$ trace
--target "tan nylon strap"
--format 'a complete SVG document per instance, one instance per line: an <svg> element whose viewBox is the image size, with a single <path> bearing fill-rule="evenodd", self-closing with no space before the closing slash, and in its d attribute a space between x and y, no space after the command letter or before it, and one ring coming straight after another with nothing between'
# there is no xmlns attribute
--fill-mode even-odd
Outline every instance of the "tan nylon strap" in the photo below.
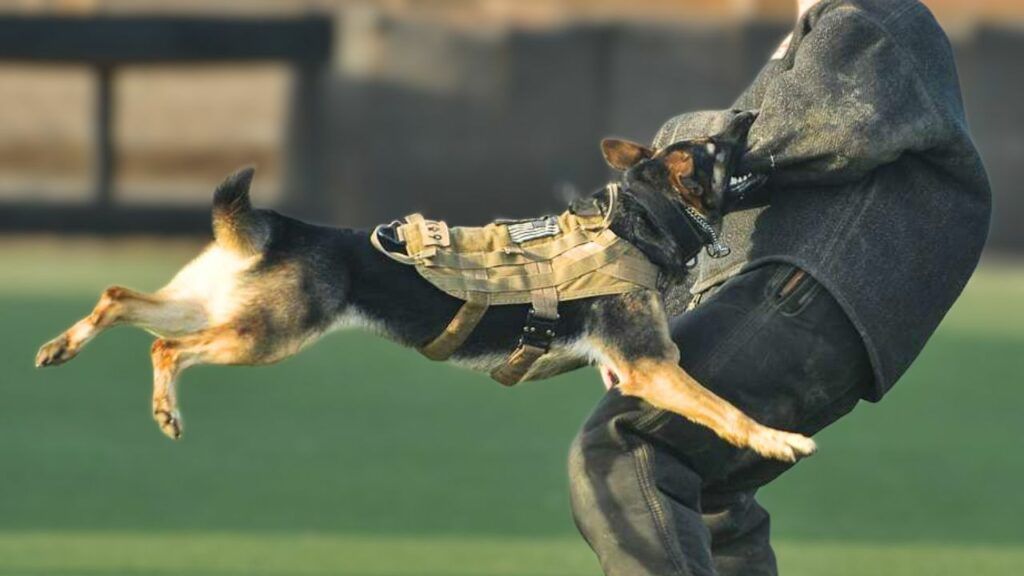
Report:
<svg viewBox="0 0 1024 576"><path fill-rule="evenodd" d="M533 366L548 350L525 343L521 343L505 361L503 365L491 371L491 377L503 385L512 386L519 383L529 372ZM558 320L558 291L553 287L545 287L531 292L532 313L541 318L549 320ZM551 262L537 262L529 265L533 272L540 274L549 274L553 272Z"/></svg>
<svg viewBox="0 0 1024 576"><path fill-rule="evenodd" d="M432 221L424 219L419 213L405 217L406 224L399 227L399 236L406 244L406 250L409 257L417 261L433 256L438 251L437 247L446 247L450 245L450 234L446 223L439 221Z"/></svg>
<svg viewBox="0 0 1024 576"><path fill-rule="evenodd" d="M645 288L657 289L660 271L658 267L645 258L631 254L625 254L617 260L609 265L601 268L600 272Z"/></svg>
<svg viewBox="0 0 1024 576"><path fill-rule="evenodd" d="M406 243L407 249L407 253L410 257L414 257L424 250L424 246L419 231L418 224L424 220L421 214L416 213L405 217L406 224L399 227L399 238Z"/></svg>
<svg viewBox="0 0 1024 576"><path fill-rule="evenodd" d="M438 246L447 248L450 244L450 233L447 224L442 221L435 221L420 219L415 224L419 231L422 242L425 247Z"/></svg>
<svg viewBox="0 0 1024 576"><path fill-rule="evenodd" d="M531 303L535 314L540 317L546 319L558 319L558 293L556 288L552 286L538 289L531 291ZM534 263L539 274L551 274L554 272L551 261L540 262Z"/></svg>
<svg viewBox="0 0 1024 576"><path fill-rule="evenodd" d="M443 331L437 337L427 344L419 348L419 352L431 360L440 361L447 360L463 345L488 310L489 306L487 294L472 293L467 301L463 304Z"/></svg>
<svg viewBox="0 0 1024 576"><path fill-rule="evenodd" d="M529 345L522 345L515 350L509 357L502 366L493 370L490 374L493 379L503 385L510 387L519 384L539 358L548 352L542 348Z"/></svg>
<svg viewBox="0 0 1024 576"><path fill-rule="evenodd" d="M431 256L423 264L427 266L460 269L490 268L498 266L519 265L540 260L553 259L576 247L592 242L605 246L613 244L618 237L610 230L604 230L597 234L581 229L576 229L558 238L536 246L524 246L510 245L508 251L479 252L475 253L458 253L446 251L439 252Z"/></svg>
<svg viewBox="0 0 1024 576"><path fill-rule="evenodd" d="M612 262L629 250L630 246L624 242L616 242L604 249L597 246L582 245L580 251L581 255L566 255L566 262L560 264L558 268L549 272L526 275L504 276L495 275L485 279L466 278L460 275L433 274L429 268L420 268L422 274L439 288L445 291L508 292L530 291L540 288L558 286Z"/></svg>
<svg viewBox="0 0 1024 576"><path fill-rule="evenodd" d="M385 225L379 225L371 232L370 239L371 245L380 252L386 256L400 263L408 265L415 265L415 260L403 254L391 252L384 248L380 241L378 234L381 229Z"/></svg>

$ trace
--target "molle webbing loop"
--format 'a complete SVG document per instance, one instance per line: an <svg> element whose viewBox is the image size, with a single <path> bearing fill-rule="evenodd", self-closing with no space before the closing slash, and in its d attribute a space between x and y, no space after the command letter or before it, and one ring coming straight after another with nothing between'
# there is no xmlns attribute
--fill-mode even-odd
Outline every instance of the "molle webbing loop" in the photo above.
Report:
<svg viewBox="0 0 1024 576"><path fill-rule="evenodd" d="M559 295L555 287L536 289L531 294L531 308L517 347L501 366L491 371L490 377L504 386L513 386L523 380L533 366L550 348L552 342L556 336L557 323L559 319L558 310ZM551 261L532 263L539 273L551 273Z"/></svg>
<svg viewBox="0 0 1024 576"><path fill-rule="evenodd" d="M542 245L527 248L514 244L503 247L501 251L472 253L466 254L447 251L435 252L430 256L426 256L428 265L466 270L471 269L524 264L553 258L581 245L591 242L593 235L582 229L577 229Z"/></svg>
<svg viewBox="0 0 1024 576"><path fill-rule="evenodd" d="M604 295L619 294L641 289L656 289L659 270L636 247L620 238L608 228L610 208L604 214L580 215L568 211L556 217L519 221L500 221L478 228L448 227L444 222L428 220L417 214L374 230L370 238L375 248L397 261L414 266L421 276L437 288L465 302L447 326L436 338L419 350L433 360L446 360L465 343L491 305L530 304L531 308L519 344L503 365L490 373L494 379L506 385L513 385L525 378L536 361L547 352L556 335L559 302ZM396 237L405 253L388 251L377 236L385 230L393 245ZM609 190L614 202L615 191Z"/></svg>

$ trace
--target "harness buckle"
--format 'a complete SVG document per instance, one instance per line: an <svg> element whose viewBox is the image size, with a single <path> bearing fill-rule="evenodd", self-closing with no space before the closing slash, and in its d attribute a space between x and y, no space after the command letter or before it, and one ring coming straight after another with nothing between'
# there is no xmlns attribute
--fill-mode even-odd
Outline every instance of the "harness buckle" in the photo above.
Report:
<svg viewBox="0 0 1024 576"><path fill-rule="evenodd" d="M535 309L531 307L528 314L518 346L528 345L548 351L553 341L557 334L556 330L559 319L557 315L553 318L546 318L537 314Z"/></svg>

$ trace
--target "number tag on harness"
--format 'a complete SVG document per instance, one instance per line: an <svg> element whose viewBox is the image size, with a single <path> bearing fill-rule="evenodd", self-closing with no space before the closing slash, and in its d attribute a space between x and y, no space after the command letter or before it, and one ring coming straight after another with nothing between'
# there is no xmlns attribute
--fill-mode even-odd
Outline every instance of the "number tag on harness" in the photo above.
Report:
<svg viewBox="0 0 1024 576"><path fill-rule="evenodd" d="M561 233L557 217L553 216L546 216L548 217L508 224L507 227L512 242L519 244L532 240L546 237L555 236Z"/></svg>

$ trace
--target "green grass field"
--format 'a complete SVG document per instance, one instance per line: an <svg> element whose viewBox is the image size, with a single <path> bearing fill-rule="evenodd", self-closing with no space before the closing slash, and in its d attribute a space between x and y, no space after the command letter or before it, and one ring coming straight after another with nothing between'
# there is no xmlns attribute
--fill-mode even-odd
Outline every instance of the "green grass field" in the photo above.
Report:
<svg viewBox="0 0 1024 576"><path fill-rule="evenodd" d="M139 240L122 244L4 241L0 251L0 575L145 575L596 576L599 568L574 530L568 507L564 460L572 435L602 392L599 378L589 370L508 391L481 376L438 365L372 337L354 333L331 336L298 357L269 368L200 367L187 372L181 385L186 437L178 444L163 438L149 417L149 336L125 328L103 336L69 366L42 371L31 368L36 347L88 311L101 288L115 282L144 289L155 288L188 258L189 248ZM913 369L881 405L865 405L818 438L822 451L762 492L771 512L781 564L785 576L908 575L1016 575L1024 573L1024 456L1024 268L985 266Z"/></svg>

